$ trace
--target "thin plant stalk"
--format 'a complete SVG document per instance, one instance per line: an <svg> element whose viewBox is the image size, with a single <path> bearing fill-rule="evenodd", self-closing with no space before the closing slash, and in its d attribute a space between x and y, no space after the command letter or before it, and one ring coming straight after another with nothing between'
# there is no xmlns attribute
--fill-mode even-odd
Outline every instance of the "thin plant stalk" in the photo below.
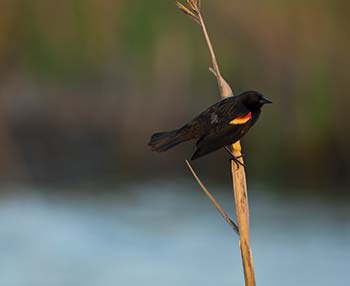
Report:
<svg viewBox="0 0 350 286"><path fill-rule="evenodd" d="M187 165L192 174L202 189L214 205L218 211L233 230L235 232L238 234L239 234L238 226L233 222L222 207L215 198L209 191L204 184L200 179L194 170L192 166L188 160L186 160Z"/></svg>
<svg viewBox="0 0 350 286"><path fill-rule="evenodd" d="M239 243L242 259L244 273L245 283L246 286L256 286L253 260L250 242L249 206L248 203L247 187L245 169L244 167L237 168L236 163L232 161L231 164L231 169L233 184L233 190L236 209L236 214L240 237ZM200 5L200 0L186 0L188 7L185 6L177 2L178 7L200 25L203 33L210 53L212 64L210 70L216 77L221 97L224 98L234 95L230 86L221 75L219 67L216 58L215 53L208 34L205 23L201 14ZM232 145L232 152L235 157L239 158L240 162L244 165L243 157L241 157L241 145L239 141Z"/></svg>

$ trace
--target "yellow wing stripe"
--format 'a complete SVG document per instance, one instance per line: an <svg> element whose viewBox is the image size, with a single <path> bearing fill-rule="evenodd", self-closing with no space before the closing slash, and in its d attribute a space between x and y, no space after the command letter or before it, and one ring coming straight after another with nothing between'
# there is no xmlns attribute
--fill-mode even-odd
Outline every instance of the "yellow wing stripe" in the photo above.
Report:
<svg viewBox="0 0 350 286"><path fill-rule="evenodd" d="M251 112L249 112L249 113L243 116L239 117L236 118L231 121L230 122L229 124L235 125L239 125L244 124L249 121L252 117Z"/></svg>

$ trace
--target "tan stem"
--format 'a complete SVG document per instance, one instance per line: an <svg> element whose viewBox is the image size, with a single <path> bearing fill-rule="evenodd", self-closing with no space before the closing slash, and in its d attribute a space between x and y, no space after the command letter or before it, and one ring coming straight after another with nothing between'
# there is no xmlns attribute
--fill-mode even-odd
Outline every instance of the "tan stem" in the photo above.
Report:
<svg viewBox="0 0 350 286"><path fill-rule="evenodd" d="M240 236L240 242L239 242L241 253L244 272L245 282L246 286L255 286L256 284L254 271L254 267L250 243L249 211L245 170L243 167L236 168L236 163L232 161L231 168L233 183L233 187L236 209L236 213ZM233 95L232 89L222 77L217 62L214 51L203 19L199 10L198 15L199 21L210 53L213 67L212 70L217 79L218 84L221 96L223 98ZM233 153L235 157L241 156L241 146L239 141L232 145ZM244 164L243 158L241 157L240 158L241 163Z"/></svg>
<svg viewBox="0 0 350 286"><path fill-rule="evenodd" d="M215 198L209 191L200 179L194 170L192 166L188 160L186 160L187 165L192 174L204 192L208 197L210 200L214 205L218 211L222 216L224 219L237 234L239 234L238 227L229 217L222 207Z"/></svg>
<svg viewBox="0 0 350 286"><path fill-rule="evenodd" d="M241 252L242 259L244 271L246 286L254 286L256 285L252 253L250 245L250 234L249 213L249 209L247 191L246 176L245 172L244 167L237 168L236 163L232 161L231 165L231 169L233 181L233 190L236 208L236 215L240 233L240 240L239 244ZM235 157L241 156L241 146L239 141L232 145L232 152ZM238 159L243 165L244 163L243 156Z"/></svg>
<svg viewBox="0 0 350 286"><path fill-rule="evenodd" d="M233 94L231 87L226 82L221 75L213 47L210 40L205 24L200 11L199 10L198 15L199 21L209 50L211 56L212 66L212 71L216 77L221 97L226 98L224 97L232 96Z"/></svg>

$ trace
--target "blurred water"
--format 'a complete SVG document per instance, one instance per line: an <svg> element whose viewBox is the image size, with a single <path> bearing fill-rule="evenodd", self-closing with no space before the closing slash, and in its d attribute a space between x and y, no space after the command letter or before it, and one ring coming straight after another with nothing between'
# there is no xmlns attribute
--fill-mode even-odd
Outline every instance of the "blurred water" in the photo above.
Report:
<svg viewBox="0 0 350 286"><path fill-rule="evenodd" d="M237 237L223 221L195 183L152 183L123 187L117 194L111 190L98 190L93 194L78 195L68 190L48 192L26 188L7 189L7 193L0 197L0 285L21 286L44 286L150 285L154 286L161 285L244 285ZM345 199L330 202L309 197L305 198L277 197L259 186L250 187L250 197L252 228L252 242L258 285L310 286L349 285L346 275L350 265L350 203ZM231 193L229 189L217 196L224 206L233 214ZM211 187L213 192L219 191Z"/></svg>

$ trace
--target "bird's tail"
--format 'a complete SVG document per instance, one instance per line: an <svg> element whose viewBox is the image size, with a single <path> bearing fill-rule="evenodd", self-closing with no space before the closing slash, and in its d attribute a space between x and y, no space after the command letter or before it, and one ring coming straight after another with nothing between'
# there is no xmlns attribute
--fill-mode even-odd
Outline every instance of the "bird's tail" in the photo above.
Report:
<svg viewBox="0 0 350 286"><path fill-rule="evenodd" d="M147 144L151 147L152 151L164 152L173 147L181 143L189 140L192 139L192 138L186 130L185 128L182 128L171 131L156 133L152 135L149 143Z"/></svg>

